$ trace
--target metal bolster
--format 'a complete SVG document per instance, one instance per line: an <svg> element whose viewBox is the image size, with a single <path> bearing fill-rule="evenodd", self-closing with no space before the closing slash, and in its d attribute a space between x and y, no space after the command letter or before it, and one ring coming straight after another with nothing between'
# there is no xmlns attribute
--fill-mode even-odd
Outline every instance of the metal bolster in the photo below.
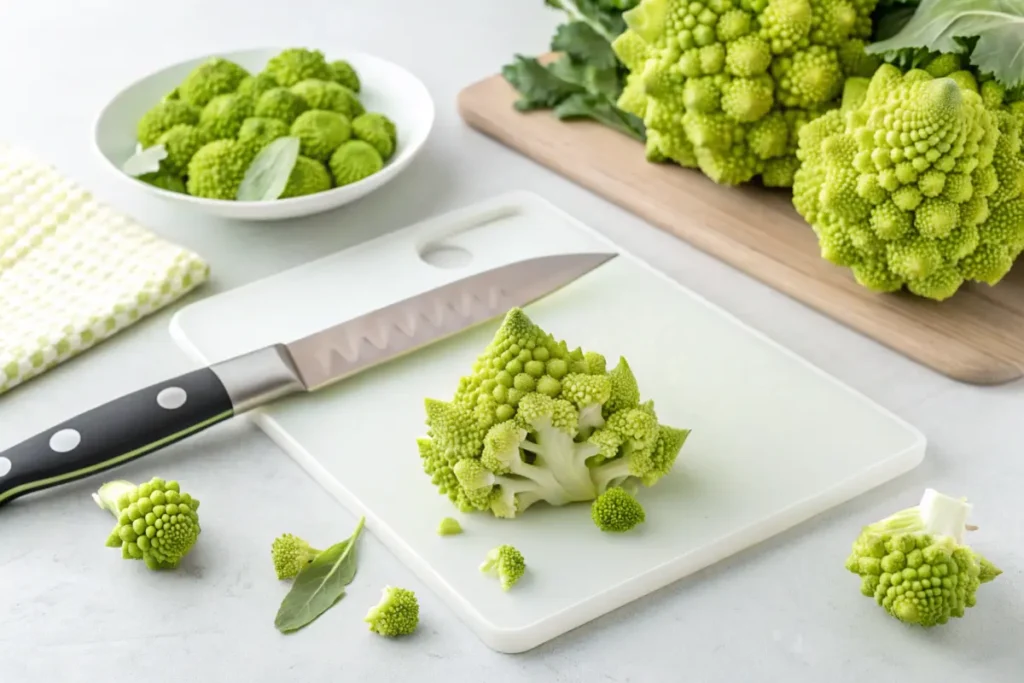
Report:
<svg viewBox="0 0 1024 683"><path fill-rule="evenodd" d="M240 356L210 365L210 369L218 376L231 400L235 414L239 414L287 395L305 391L305 387L287 349L282 345L272 345Z"/></svg>

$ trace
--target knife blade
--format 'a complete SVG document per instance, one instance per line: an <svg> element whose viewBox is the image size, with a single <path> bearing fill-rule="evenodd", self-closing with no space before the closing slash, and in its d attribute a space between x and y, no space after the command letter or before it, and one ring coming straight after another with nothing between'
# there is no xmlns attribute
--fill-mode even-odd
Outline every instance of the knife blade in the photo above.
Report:
<svg viewBox="0 0 1024 683"><path fill-rule="evenodd" d="M168 379L111 400L48 429L0 453L0 506L24 495L87 477L122 465L258 407L293 394L314 392L358 373L505 314L511 308L522 307L564 287L617 255L595 252L546 256L524 260L469 276L289 342L275 343Z"/></svg>

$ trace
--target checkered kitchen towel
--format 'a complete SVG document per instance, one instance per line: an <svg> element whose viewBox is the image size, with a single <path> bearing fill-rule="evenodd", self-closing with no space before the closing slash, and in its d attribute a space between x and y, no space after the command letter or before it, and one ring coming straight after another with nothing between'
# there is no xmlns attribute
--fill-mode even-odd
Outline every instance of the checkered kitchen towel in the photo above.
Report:
<svg viewBox="0 0 1024 683"><path fill-rule="evenodd" d="M89 348L171 302L207 280L208 265L195 254L163 240L129 218L95 200L88 192L28 151L0 141L0 394Z"/></svg>

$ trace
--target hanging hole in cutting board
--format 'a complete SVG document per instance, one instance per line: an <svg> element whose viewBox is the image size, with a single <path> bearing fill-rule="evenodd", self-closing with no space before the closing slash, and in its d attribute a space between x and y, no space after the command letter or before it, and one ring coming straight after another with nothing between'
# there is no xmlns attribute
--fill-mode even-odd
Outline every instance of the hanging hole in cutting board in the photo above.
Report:
<svg viewBox="0 0 1024 683"><path fill-rule="evenodd" d="M467 250L457 246L444 244L428 244L420 252L420 258L427 263L436 267L450 269L462 268L469 264L473 258L472 254Z"/></svg>

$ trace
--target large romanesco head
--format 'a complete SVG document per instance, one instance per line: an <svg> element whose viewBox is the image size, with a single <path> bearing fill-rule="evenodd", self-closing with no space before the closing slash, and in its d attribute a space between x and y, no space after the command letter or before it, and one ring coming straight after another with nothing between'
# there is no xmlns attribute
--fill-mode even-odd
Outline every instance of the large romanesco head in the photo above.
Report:
<svg viewBox="0 0 1024 683"><path fill-rule="evenodd" d="M970 507L966 502L947 497L929 488L919 505L900 511L878 522L865 526L853 545L845 567L862 578L862 594L873 599L892 616L904 622L929 627L946 623L950 618L963 617L967 608L975 606L980 585L996 578L1002 571L962 542Z"/></svg>
<svg viewBox="0 0 1024 683"><path fill-rule="evenodd" d="M623 15L628 27L613 43L614 51L630 73L617 105L645 120L649 159L670 159L684 166L698 168L718 184L739 185L760 176L765 185L789 187L798 164L795 155L800 126L837 104L846 76L870 74L878 63L864 54L864 42L871 34L870 16L877 0L644 0Z"/></svg>
<svg viewBox="0 0 1024 683"><path fill-rule="evenodd" d="M802 163L794 187L794 206L818 234L822 255L832 263L850 268L859 283L877 292L893 292L904 288L917 295L936 300L948 299L967 281L995 284L1006 274L1024 247L1024 161L1020 156L1022 118L1007 110L988 108L970 79L951 75L938 78L919 68L905 74L892 65L883 65L868 82L851 81L842 110L833 110L802 129L798 154Z"/></svg>
<svg viewBox="0 0 1024 683"><path fill-rule="evenodd" d="M624 358L609 370L602 355L573 348L536 325L520 308L510 310L488 346L480 353L469 374L461 378L452 401L426 400L428 436L418 441L423 467L439 490L463 511L486 511L501 518L514 518L536 502L558 505L594 500L610 488L626 485L653 485L672 469L689 431L660 425L652 402L641 403L637 381Z"/></svg>

